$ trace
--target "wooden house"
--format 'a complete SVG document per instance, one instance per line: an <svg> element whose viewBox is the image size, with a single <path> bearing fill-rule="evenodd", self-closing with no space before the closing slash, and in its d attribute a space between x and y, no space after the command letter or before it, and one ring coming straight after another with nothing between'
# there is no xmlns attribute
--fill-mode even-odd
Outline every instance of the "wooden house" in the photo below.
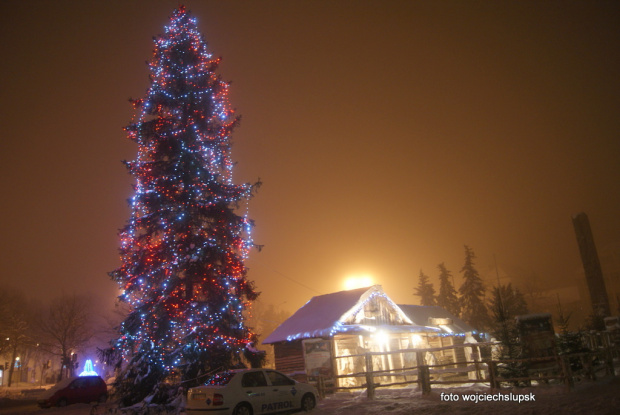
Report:
<svg viewBox="0 0 620 415"><path fill-rule="evenodd" d="M451 363L457 365L463 362L472 360L471 353L480 353L472 348L462 347L445 348L448 346L461 345L465 343L477 343L477 339L474 336L476 330L462 320L456 317L443 308L438 306L402 305L398 305L414 324L421 325L425 325L442 330L437 335L427 336L427 346L431 349L443 349L432 352L432 360L438 364L446 364ZM474 357L479 360L480 356Z"/></svg>
<svg viewBox="0 0 620 415"><path fill-rule="evenodd" d="M366 370L365 353L370 352L381 352L386 354L372 356L373 371L398 369L415 365L414 353L384 353L399 350L428 348L437 341L447 344L454 333L448 333L448 328L454 331L461 330L459 319L430 321L428 316L437 314L436 318L445 317L444 313L434 312L423 316L419 313L412 313L413 319L387 296L379 285L334 293L314 297L282 324L264 340L262 344L273 344L276 369L285 373L305 375L308 381L315 381L320 375L325 379L331 379L335 376L362 372ZM362 382L363 378L348 378L334 382L341 386L354 386ZM409 313L416 310L404 306ZM432 340L444 337L446 340Z"/></svg>

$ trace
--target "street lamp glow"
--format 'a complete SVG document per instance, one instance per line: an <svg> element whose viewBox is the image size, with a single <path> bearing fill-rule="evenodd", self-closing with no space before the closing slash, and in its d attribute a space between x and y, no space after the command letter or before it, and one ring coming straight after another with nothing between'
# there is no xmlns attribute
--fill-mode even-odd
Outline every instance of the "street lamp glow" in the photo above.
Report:
<svg viewBox="0 0 620 415"><path fill-rule="evenodd" d="M357 276L352 276L345 278L344 284L345 290L349 290L366 287L369 287L373 285L373 278L369 275L355 275Z"/></svg>

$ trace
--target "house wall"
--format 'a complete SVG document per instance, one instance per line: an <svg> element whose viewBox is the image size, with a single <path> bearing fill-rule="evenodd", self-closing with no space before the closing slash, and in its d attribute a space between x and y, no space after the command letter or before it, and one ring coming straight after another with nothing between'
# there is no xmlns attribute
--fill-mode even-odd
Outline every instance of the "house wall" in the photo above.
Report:
<svg viewBox="0 0 620 415"><path fill-rule="evenodd" d="M363 336L359 335L338 335L334 337L333 349L334 353L334 366L336 375L340 375L356 373L360 373L366 371L365 359L362 355L367 351L364 347L365 342ZM364 381L363 378L339 378L337 381L337 386L342 387L360 387ZM336 356L354 356L352 357L342 357L336 358Z"/></svg>
<svg viewBox="0 0 620 415"><path fill-rule="evenodd" d="M455 360L458 364L459 367L463 367L467 366L466 362L467 358L464 347L459 347L454 349ZM454 345L460 345L464 344L465 340L465 336L453 336L452 339Z"/></svg>
<svg viewBox="0 0 620 415"><path fill-rule="evenodd" d="M379 296L374 296L364 303L363 307L345 323L350 324L359 324L373 326L396 325L402 325L406 323L403 320L386 298Z"/></svg>
<svg viewBox="0 0 620 415"><path fill-rule="evenodd" d="M451 348L443 350L431 352L436 360L431 364L453 364L465 361L465 355L462 348ZM463 344L462 339L458 336L429 336L429 346L432 348L440 348L457 344ZM453 368L457 366L449 366Z"/></svg>
<svg viewBox="0 0 620 415"><path fill-rule="evenodd" d="M410 369L418 365L414 353L401 351L413 348L428 348L427 333L413 333L385 332L381 334L361 335L335 335L334 340L334 366L337 375L346 375L367 372L365 354L369 352L382 354L372 356L373 371L401 369ZM365 377L351 377L349 378L339 378L337 384L341 387L360 387L365 381ZM389 383L406 380L406 375L384 375L374 377L377 383Z"/></svg>
<svg viewBox="0 0 620 415"><path fill-rule="evenodd" d="M381 352L386 354L373 356L373 371L410 368L417 366L415 353L403 351L412 348L440 348L464 343L463 336L441 336L425 333L390 333L388 337L380 340L373 336L353 335L337 335L329 341L331 345L330 350L335 375L346 375L366 372L366 361L364 356L366 352ZM307 378L303 340L274 343L275 365L276 369L301 381L313 381L313 377ZM457 347L426 353L426 364L449 364L453 367L462 366L466 358L464 348ZM334 379L331 375L325 374L323 379L330 385L341 387L361 387L366 380L362 377L342 378ZM410 375L396 375L388 375L376 376L375 381L379 383L389 383L407 380L412 380ZM388 353L392 351L397 353Z"/></svg>
<svg viewBox="0 0 620 415"><path fill-rule="evenodd" d="M305 372L305 366L303 353L302 340L297 340L295 341L274 343L275 366L276 370L280 371L286 374L293 374L297 372Z"/></svg>

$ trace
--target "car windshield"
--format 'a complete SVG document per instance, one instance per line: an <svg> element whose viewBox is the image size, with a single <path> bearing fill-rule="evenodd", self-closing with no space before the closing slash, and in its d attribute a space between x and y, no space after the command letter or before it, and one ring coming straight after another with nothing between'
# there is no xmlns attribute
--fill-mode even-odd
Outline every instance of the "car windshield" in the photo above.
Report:
<svg viewBox="0 0 620 415"><path fill-rule="evenodd" d="M51 388L50 387L50 391L54 391L60 390L65 388L72 382L77 378L75 377L69 377L71 378L66 378L62 380Z"/></svg>
<svg viewBox="0 0 620 415"><path fill-rule="evenodd" d="M232 378L235 374L236 373L230 372L221 372L214 375L208 379L205 383L205 385L225 385L229 383Z"/></svg>

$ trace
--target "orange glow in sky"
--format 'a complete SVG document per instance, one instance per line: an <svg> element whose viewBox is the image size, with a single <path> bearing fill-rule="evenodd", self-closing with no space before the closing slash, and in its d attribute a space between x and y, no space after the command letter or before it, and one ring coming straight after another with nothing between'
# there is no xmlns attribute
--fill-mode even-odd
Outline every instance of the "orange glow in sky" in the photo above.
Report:
<svg viewBox="0 0 620 415"><path fill-rule="evenodd" d="M587 316L590 307L582 264L571 217L582 211L588 215L614 311L620 297L620 97L620 2L549 2L466 2L378 1L317 1L221 2L187 0L185 6L192 11L213 55L223 58L218 74L231 83L231 104L243 120L233 133L234 183L263 183L249 204L248 217L254 221L253 240L265 249L250 252L248 279L254 281L262 302L292 313L314 296L379 283L396 304L420 304L414 293L421 270L439 290L439 264L445 264L457 291L463 283L464 244L476 252L475 265L489 294L499 278L526 293L532 312L556 312L558 296L564 311ZM0 56L8 57L0 69L2 143L0 185L2 190L0 246L2 269L0 287L15 286L42 303L64 292L88 293L113 307L119 286L107 274L120 265L118 229L127 221L133 182L121 160L133 160L138 149L123 130L134 114L127 98L143 97L150 83L146 61L153 53L152 37L162 31L178 2L142 0L128 2L22 1L2 2Z"/></svg>
<svg viewBox="0 0 620 415"><path fill-rule="evenodd" d="M345 279L343 285L343 290L350 290L358 288L368 287L374 285L373 278L369 275L353 275L355 276L350 276Z"/></svg>

